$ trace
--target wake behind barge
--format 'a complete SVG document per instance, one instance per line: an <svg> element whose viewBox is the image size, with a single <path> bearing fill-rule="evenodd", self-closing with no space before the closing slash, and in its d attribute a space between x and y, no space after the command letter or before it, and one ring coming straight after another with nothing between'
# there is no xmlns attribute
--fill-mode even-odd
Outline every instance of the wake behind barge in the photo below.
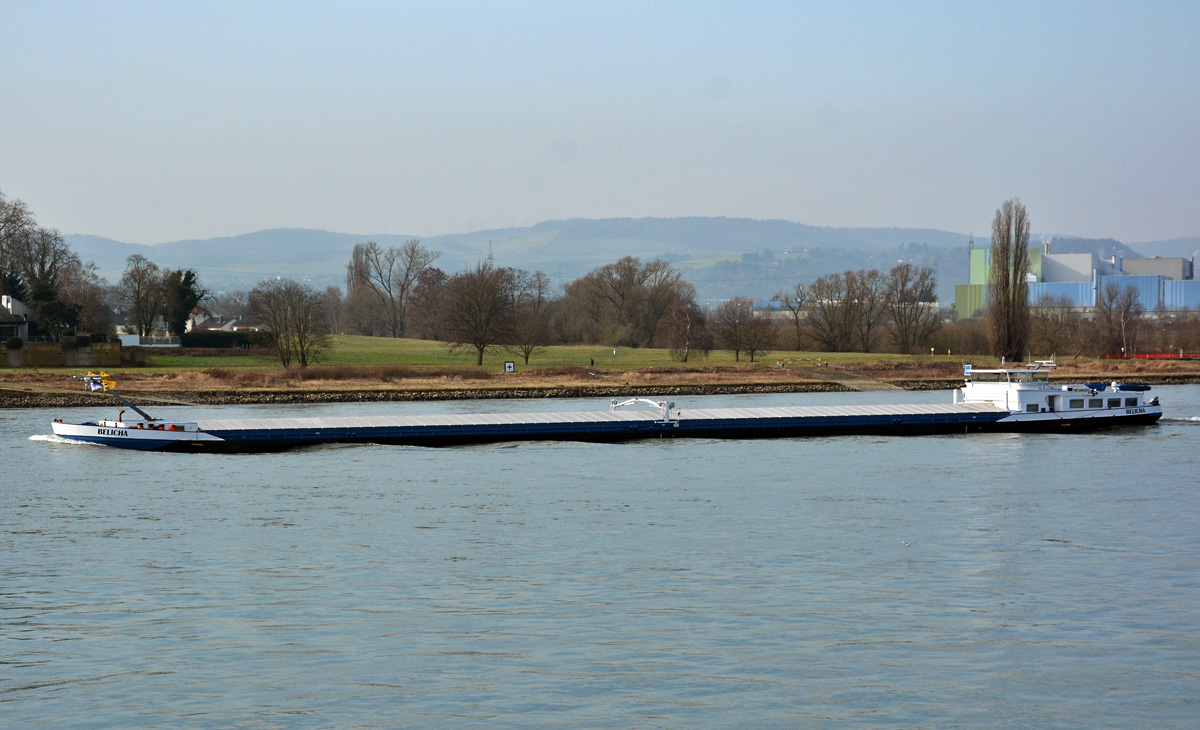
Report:
<svg viewBox="0 0 1200 730"><path fill-rule="evenodd" d="M138 421L104 420L74 424L54 420L53 433L63 438L129 449L187 452L270 452L311 445L363 443L435 446L530 440L613 442L652 438L757 438L850 435L915 435L986 432L1070 432L1117 426L1153 425L1163 414L1157 398L1146 398L1148 386L1094 383L1067 385L1049 384L1049 369L973 370L968 365L964 387L955 391L953 404L931 404L695 409L677 409L673 403L636 399L613 404L608 411L359 417L206 419L182 420L154 418L117 395L144 418ZM649 404L654 410L622 411L617 408L639 402ZM112 383L90 373L85 382Z"/></svg>

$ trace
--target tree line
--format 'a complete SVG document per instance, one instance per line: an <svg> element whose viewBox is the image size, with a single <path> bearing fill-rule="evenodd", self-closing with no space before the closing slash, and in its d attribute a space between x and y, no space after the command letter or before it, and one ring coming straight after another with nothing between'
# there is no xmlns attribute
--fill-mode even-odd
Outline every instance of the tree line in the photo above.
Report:
<svg viewBox="0 0 1200 730"><path fill-rule="evenodd" d="M160 267L142 255L136 254L128 257L123 275L117 288L116 299L123 308L128 324L133 324L139 335L149 335L160 327L173 335L184 334L189 316L210 297L210 292L201 285L197 274L193 269L175 270Z"/></svg>
<svg viewBox="0 0 1200 730"><path fill-rule="evenodd" d="M81 330L87 332L107 332L111 327L107 284L96 272L94 264L82 262L68 247L59 231L41 226L23 201L7 198L0 191L0 294L7 295L25 304L33 314L32 336L55 338Z"/></svg>
<svg viewBox="0 0 1200 730"><path fill-rule="evenodd" d="M145 336L159 330L181 335L193 310L204 309L232 316L261 316L281 363L305 366L319 358L333 333L430 339L472 352L480 365L488 353L509 352L528 362L550 344L601 344L609 346L666 348L683 363L722 347L755 362L790 332L794 347L869 351L893 345L909 352L927 337L936 322L932 270L904 265L885 275L873 270L830 275L776 297L789 312L789 326L739 296L711 310L697 303L695 287L667 262L629 256L597 268L555 290L546 273L480 263L451 274L436 266L441 254L414 240L389 248L370 241L355 245L346 267L345 286L318 291L303 283L281 279L262 281L250 291L213 294L202 285L196 270L169 270L140 255L130 256L118 284L110 286L70 250L59 232L40 227L25 203L0 196L0 291L27 304L36 322L34 335L54 337L81 332L104 334L113 330L114 317L123 317L127 327Z"/></svg>
<svg viewBox="0 0 1200 730"><path fill-rule="evenodd" d="M494 266L484 261L451 275L434 265L440 255L412 239L401 246L385 248L372 241L356 245L347 266L345 299L338 306L331 296L329 319L336 318L343 331L352 334L430 339L473 352L478 365L487 353L505 350L519 355L525 363L545 346L558 343L599 343L632 347L649 346L672 338L670 314L677 308L695 308L695 289L665 262L627 257L599 268L567 284L561 293L556 293L546 272Z"/></svg>
<svg viewBox="0 0 1200 730"><path fill-rule="evenodd" d="M936 275L932 268L903 263L884 274L875 269L852 271L820 277L807 287L798 283L791 291L779 293L774 297L790 315L794 350L810 349L831 352L873 352L885 347L894 352L910 354L922 351L942 323L936 297Z"/></svg>
<svg viewBox="0 0 1200 730"><path fill-rule="evenodd" d="M59 231L42 227L23 201L8 199L0 192L0 292L25 304L32 313L31 337L54 339L84 333L97 337L107 337L113 330L115 314L123 313L140 334L148 334L160 324L173 334L182 334L189 313L209 296L194 271L162 269L141 255L130 256L121 282L115 288L97 274L94 263L81 261L65 242Z"/></svg>
<svg viewBox="0 0 1200 730"><path fill-rule="evenodd" d="M1077 307L1067 298L1043 297L1029 306L1029 330L1025 356L1071 358L1080 356L1091 357L1148 352L1200 352L1200 315L1194 312L1150 312L1141 307L1135 290L1109 281L1098 294L1096 305L1088 311ZM931 339L930 343L940 355L949 352L966 356L996 354L986 318L964 319L945 323Z"/></svg>
<svg viewBox="0 0 1200 730"><path fill-rule="evenodd" d="M345 288L332 286L320 291L300 282L280 279L262 281L250 291L214 294L201 285L197 271L163 269L142 255L130 256L118 285L111 287L69 249L58 232L39 226L25 203L0 196L0 291L28 304L34 315L38 335L53 337L79 332L111 333L115 313L140 334L163 330L179 335L196 308L230 316L259 315L282 364L304 366L318 360L334 333L436 340L471 352L480 366L488 353L508 352L528 363L544 348L555 343L667 348L680 363L704 357L719 347L754 362L780 346L796 351L921 353L930 348L969 355L989 352L1016 360L1032 348L1044 354L1131 352L1151 340L1167 351L1190 344L1187 324L1147 330L1135 293L1109 283L1089 318L1064 301L1044 300L1029 306L1025 282L1029 223L1024 207L1015 198L1001 206L994 219L988 318L983 322L944 323L936 298L936 274L931 268L904 262L885 272L869 268L826 275L777 293L766 306L738 296L710 309L697 302L695 287L666 261L626 256L555 288L546 273L480 263L450 274L437 266L441 254L414 239L390 248L369 241L355 245L346 266Z"/></svg>
<svg viewBox="0 0 1200 730"><path fill-rule="evenodd" d="M774 298L788 315L782 318L740 296L708 311L697 302L695 288L669 262L628 256L597 268L555 290L545 272L494 266L484 261L451 275L435 265L441 255L413 239L399 247L384 247L372 241L355 245L347 264L345 296L337 287L308 294L325 331L364 335L429 339L471 351L480 365L488 353L504 351L517 354L525 363L550 344L601 344L606 346L667 348L680 362L707 355L716 347L732 351L737 359L758 360L790 333L793 349L870 352L887 347L906 353L923 347L940 323L932 268L901 264L884 275L873 269L821 277L809 285L799 284Z"/></svg>
<svg viewBox="0 0 1200 730"><path fill-rule="evenodd" d="M1080 311L1068 298L1043 296L1030 307L1028 344L1031 352L1076 357L1085 353L1106 354L1134 354L1140 351L1170 352L1185 348L1191 351L1195 344L1187 335L1187 328L1175 327L1177 317L1156 317L1154 328L1148 328L1146 314L1135 289L1109 281L1098 293L1096 304L1089 316Z"/></svg>

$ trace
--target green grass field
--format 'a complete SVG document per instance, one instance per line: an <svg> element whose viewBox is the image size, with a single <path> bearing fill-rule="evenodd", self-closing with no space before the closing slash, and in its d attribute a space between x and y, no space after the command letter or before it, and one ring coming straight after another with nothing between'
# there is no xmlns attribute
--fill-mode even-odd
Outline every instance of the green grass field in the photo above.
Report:
<svg viewBox="0 0 1200 730"><path fill-rule="evenodd" d="M381 338L341 335L332 337L332 347L324 355L318 364L362 366L397 365L419 369L476 368L473 350L460 349L451 352L445 343L423 340ZM624 369L683 365L670 357L669 350L650 348L616 348L595 346L551 346L531 357L528 368L572 366L590 367L593 360L598 369ZM151 355L146 360L147 367L156 370L202 370L210 368L237 370L273 370L281 367L273 357L243 355L182 357ZM821 359L828 362L865 362L885 360L908 360L909 356L881 353L818 353L774 350L757 362L773 366L778 359ZM515 361L518 372L527 368L516 353L499 352L485 354L484 369L502 370L505 361ZM692 357L686 365L692 366L735 365L733 353L717 349L707 358ZM933 359L958 362L960 358L941 355ZM744 356L741 364L748 364Z"/></svg>

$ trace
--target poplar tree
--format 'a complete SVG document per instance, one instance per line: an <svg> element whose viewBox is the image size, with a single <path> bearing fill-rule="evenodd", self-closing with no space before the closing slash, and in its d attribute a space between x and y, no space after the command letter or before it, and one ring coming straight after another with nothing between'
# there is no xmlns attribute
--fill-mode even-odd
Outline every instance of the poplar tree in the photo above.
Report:
<svg viewBox="0 0 1200 730"><path fill-rule="evenodd" d="M1026 277L1029 263L1028 250L1030 227L1025 207L1015 198L1004 202L996 212L993 224L990 273L987 294L987 319L993 356L1019 362L1026 355L1031 325L1031 320Z"/></svg>

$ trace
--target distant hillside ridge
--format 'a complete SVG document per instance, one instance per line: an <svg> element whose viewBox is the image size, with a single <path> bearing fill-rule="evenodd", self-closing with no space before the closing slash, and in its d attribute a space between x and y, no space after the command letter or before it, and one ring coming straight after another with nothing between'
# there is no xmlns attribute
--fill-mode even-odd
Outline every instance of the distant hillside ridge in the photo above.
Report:
<svg viewBox="0 0 1200 730"><path fill-rule="evenodd" d="M345 268L354 244L369 241L392 247L414 238L441 254L435 264L450 274L491 256L496 265L545 271L558 286L628 254L644 259L663 258L680 268L704 301L720 301L736 295L764 298L829 273L861 268L886 270L903 261L937 270L939 299L951 301L954 284L966 282L968 234L921 228L842 228L813 226L790 221L718 217L552 219L531 225L425 237L408 234L356 234L294 228L267 229L235 236L183 240L147 245L126 243L92 235L70 234L64 238L83 261L94 261L101 275L116 284L130 254L141 254L164 267L197 269L205 286L218 292L250 288L262 280L278 276L297 279L319 287L344 284ZM1101 255L1138 256L1136 251L1115 240L1055 236L1052 245L1053 251L1092 250ZM1138 245L1152 255L1196 245L1200 247L1200 238ZM988 238L975 238L975 247L988 246Z"/></svg>
<svg viewBox="0 0 1200 730"><path fill-rule="evenodd" d="M1200 259L1200 236L1157 241L1141 242L1131 244L1147 256L1157 256L1165 258L1190 258L1195 257Z"/></svg>
<svg viewBox="0 0 1200 730"><path fill-rule="evenodd" d="M903 243L918 242L941 246L965 246L969 239L967 235L932 229L892 228L828 228L775 219L765 220L717 217L688 217L684 218L661 218L573 219L546 221L533 226L533 230L555 230L559 241L618 239L658 242L669 246L690 245L690 253L716 251L747 253L767 248L783 250L789 247L839 247L886 248Z"/></svg>
<svg viewBox="0 0 1200 730"><path fill-rule="evenodd" d="M138 253L165 267L196 269L211 288L246 288L263 279L282 275L322 285L342 283L344 268L354 244L373 240L388 247L415 238L443 253L437 265L450 272L487 257L490 250L497 264L542 270L572 278L627 254L644 258L665 257L677 263L717 257L736 258L744 254L807 248L832 248L850 250L880 250L898 244L916 242L955 248L966 245L966 235L929 229L848 229L815 227L789 221L691 217L677 218L567 219L541 222L535 225L426 237L403 234L350 234L308 229L281 228L258 231L235 236L180 240L147 245L126 243L87 234L69 234L64 238L82 259L96 262L100 274L114 282L119 279L127 257Z"/></svg>
<svg viewBox="0 0 1200 730"><path fill-rule="evenodd" d="M199 272L206 287L222 289L248 288L259 281L277 276L296 278L324 286L330 283L340 283L353 246L357 243L374 240L384 245L398 245L413 237L401 235L355 235L308 229L269 229L236 236L181 240L147 245L125 243L95 236L71 234L63 238L82 259L94 261L100 274L114 283L119 280L129 255L140 254L160 265L175 269L191 268Z"/></svg>

